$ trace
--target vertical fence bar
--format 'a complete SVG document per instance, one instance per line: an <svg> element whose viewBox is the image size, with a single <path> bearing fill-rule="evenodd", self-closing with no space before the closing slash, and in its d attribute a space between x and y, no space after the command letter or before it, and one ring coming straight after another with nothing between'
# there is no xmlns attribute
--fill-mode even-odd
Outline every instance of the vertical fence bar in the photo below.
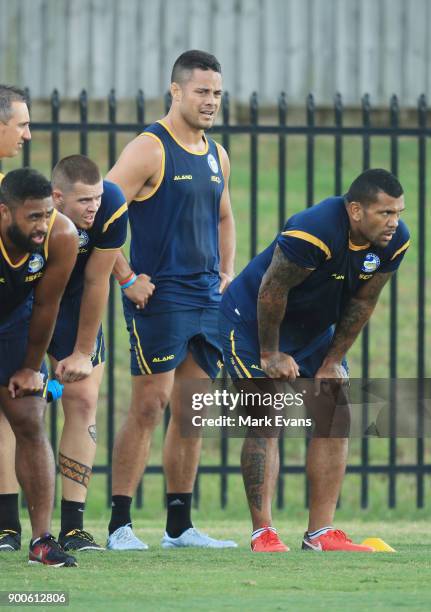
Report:
<svg viewBox="0 0 431 612"><path fill-rule="evenodd" d="M59 150L59 128L60 98L58 90L54 88L51 98L51 164L51 168L53 168L59 160L60 155Z"/></svg>
<svg viewBox="0 0 431 612"><path fill-rule="evenodd" d="M364 171L370 167L370 141L369 130L371 123L370 119L371 109L369 94L365 94L362 99L362 121L363 125L362 152L362 166ZM361 508L367 508L369 500L369 479L368 475L369 457L369 443L368 438L363 436L361 442ZM362 378L364 382L369 378L369 327L367 323L361 334L362 352ZM368 406L365 400L365 393L362 397L362 432L366 431L368 424Z"/></svg>
<svg viewBox="0 0 431 612"><path fill-rule="evenodd" d="M50 99L51 107L51 168L53 168L59 159L59 127L58 127L60 116L60 99L58 90L54 89ZM58 411L58 406L57 401L52 401L50 405L49 419L50 421L50 438L55 460L57 463L58 447L57 425ZM57 507L57 479L56 477L55 482L54 507ZM52 369L51 371L51 376L53 377Z"/></svg>
<svg viewBox="0 0 431 612"><path fill-rule="evenodd" d="M139 89L138 92L136 99L136 103L137 121L139 125L139 132L144 127L145 119L145 98L142 89Z"/></svg>
<svg viewBox="0 0 431 612"><path fill-rule="evenodd" d="M228 497L228 476L229 440L227 427L221 427L220 450L220 503L222 508L227 507ZM222 122L223 127L228 127L230 120L230 100L228 92L224 92L222 99ZM222 144L229 156L230 146L230 136L226 130L222 131ZM226 368L223 368L223 383L225 388L227 384L227 377ZM223 415L227 415L227 408L223 405Z"/></svg>
<svg viewBox="0 0 431 612"><path fill-rule="evenodd" d="M25 140L23 147L23 167L31 167L31 140ZM27 106L31 116L31 104L32 106L31 96L29 88L25 88L24 91L25 97L27 101ZM31 123L30 126L31 128Z"/></svg>
<svg viewBox="0 0 431 612"><path fill-rule="evenodd" d="M336 129L334 146L335 178L334 192L336 196L341 195L342 191L342 135L341 131L343 120L343 112L342 97L340 93L336 93L334 101L334 107L335 131Z"/></svg>
<svg viewBox="0 0 431 612"><path fill-rule="evenodd" d="M224 92L222 99L222 122L223 127L229 126L230 122L230 98L228 92ZM229 156L230 153L230 136L227 131L223 131L222 136L222 144L226 151Z"/></svg>
<svg viewBox="0 0 431 612"><path fill-rule="evenodd" d="M112 457L115 429L115 380L114 373L115 351L115 300L116 288L113 275L110 276L110 289L108 301L108 341L107 345L108 349L107 354L108 384L108 413L107 417L108 449L108 464L109 468L107 474L107 494L109 503L112 493ZM115 164L116 158L116 133L114 129L110 129L108 137L108 163L110 168ZM108 120L111 127L115 126L116 120L116 103L115 90L111 89L108 100Z"/></svg>
<svg viewBox="0 0 431 612"><path fill-rule="evenodd" d="M389 378L391 379L390 388L391 407L390 414L389 460L389 477L388 504L390 508L396 507L396 481L397 473L396 469L397 441L397 395L396 391L397 363L397 278L395 274L391 279L390 290L390 359ZM398 140L396 132L399 124L399 108L397 96L393 95L390 101L390 125L393 130L390 140L390 155L391 171L394 175L398 176Z"/></svg>
<svg viewBox="0 0 431 612"><path fill-rule="evenodd" d="M88 155L88 125L87 127L88 119L88 102L87 93L85 89L83 89L80 94L79 99L79 107L80 121L82 128L80 131L80 153L83 155Z"/></svg>
<svg viewBox="0 0 431 612"><path fill-rule="evenodd" d="M418 338L417 361L417 377L422 389L425 372L425 343L426 335L425 302L426 294L425 290L426 276L426 136L425 131L427 124L427 100L423 93L418 100L418 123L421 130L418 142L418 162L419 166L418 181L418 278ZM424 504L424 474L423 470L424 460L424 422L423 401L418 412L418 433L416 454L417 462L417 490L416 503L418 508L422 508Z"/></svg>
<svg viewBox="0 0 431 612"><path fill-rule="evenodd" d="M315 125L315 107L313 94L310 93L307 97L306 102L307 127L306 152L306 199L307 197L306 206L311 207L314 202L314 144L315 138L313 129Z"/></svg>
<svg viewBox="0 0 431 612"><path fill-rule="evenodd" d="M278 114L280 130L278 140L278 166L279 178L278 201L278 227L280 231L282 229L286 220L286 135L284 129L286 125L287 111L287 101L285 92L281 92L278 102Z"/></svg>
<svg viewBox="0 0 431 612"><path fill-rule="evenodd" d="M279 175L278 204L278 229L282 229L286 220L286 135L284 129L286 125L287 107L286 93L281 91L278 101L278 116L280 129L278 139L278 171ZM278 441L280 462L279 474L277 484L277 498L276 500L277 508L281 509L284 507L285 475L284 469L285 461L285 440L283 431L280 436Z"/></svg>
<svg viewBox="0 0 431 612"><path fill-rule="evenodd" d="M257 134L258 114L258 97L256 92L253 92L250 99L250 117L251 127L250 136L250 171L251 175L250 180L251 199L250 216L251 237L250 240L251 245L250 252L250 257L253 258L257 252L257 236L258 214L257 194L258 188L258 138Z"/></svg>
<svg viewBox="0 0 431 612"><path fill-rule="evenodd" d="M306 206L311 207L314 202L314 144L315 138L314 134L315 118L315 107L313 95L310 93L306 99L306 120L307 126L306 149ZM309 485L306 473L305 474L304 486L305 502L305 507L309 508ZM305 440L306 454L307 454L310 441L310 437L306 431L305 436Z"/></svg>
<svg viewBox="0 0 431 612"><path fill-rule="evenodd" d="M144 95L142 89L139 89L136 99L136 105L137 121L139 125L138 133L142 131L144 127L145 119L145 100ZM142 477L138 484L135 497L135 504L137 508L142 508L144 503L144 485Z"/></svg>

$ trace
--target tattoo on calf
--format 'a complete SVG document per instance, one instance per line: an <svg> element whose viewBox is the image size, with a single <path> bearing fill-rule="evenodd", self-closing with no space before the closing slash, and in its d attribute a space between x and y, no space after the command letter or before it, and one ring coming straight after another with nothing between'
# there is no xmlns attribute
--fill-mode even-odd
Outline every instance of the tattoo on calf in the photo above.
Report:
<svg viewBox="0 0 431 612"><path fill-rule="evenodd" d="M87 488L88 486L92 470L89 466L87 466L60 453L59 454L59 465L60 473L67 478Z"/></svg>
<svg viewBox="0 0 431 612"><path fill-rule="evenodd" d="M88 432L94 443L96 443L97 439L96 423L88 427Z"/></svg>
<svg viewBox="0 0 431 612"><path fill-rule="evenodd" d="M262 510L262 490L264 483L266 455L266 446L267 442L265 438L248 438L244 446L241 459L243 478L247 497L250 505L260 511Z"/></svg>

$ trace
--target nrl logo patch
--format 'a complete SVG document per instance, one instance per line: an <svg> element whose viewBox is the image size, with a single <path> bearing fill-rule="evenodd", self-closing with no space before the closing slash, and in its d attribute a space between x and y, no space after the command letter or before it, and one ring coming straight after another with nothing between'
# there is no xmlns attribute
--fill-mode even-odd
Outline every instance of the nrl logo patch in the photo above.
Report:
<svg viewBox="0 0 431 612"><path fill-rule="evenodd" d="M43 256L37 253L34 253L30 258L28 266L28 271L32 274L39 272L43 267L45 263Z"/></svg>
<svg viewBox="0 0 431 612"><path fill-rule="evenodd" d="M209 154L207 157L208 164L213 173L215 173L215 174L219 172L219 167L217 162L215 158L212 154Z"/></svg>
<svg viewBox="0 0 431 612"><path fill-rule="evenodd" d="M362 265L362 271L366 273L371 273L377 270L377 269L380 265L380 260L378 256L376 254L372 253L368 253L366 256Z"/></svg>

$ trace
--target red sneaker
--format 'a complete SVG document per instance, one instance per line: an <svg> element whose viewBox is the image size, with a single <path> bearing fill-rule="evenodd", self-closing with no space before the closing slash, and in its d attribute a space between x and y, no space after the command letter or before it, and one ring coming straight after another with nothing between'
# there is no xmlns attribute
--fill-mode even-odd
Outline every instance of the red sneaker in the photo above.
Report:
<svg viewBox="0 0 431 612"><path fill-rule="evenodd" d="M309 538L306 531L302 544L302 550L309 550L319 552L337 551L354 552L365 552L369 553L375 551L372 547L356 544L352 542L343 531L334 529L328 531L322 535L314 538Z"/></svg>
<svg viewBox="0 0 431 612"><path fill-rule="evenodd" d="M276 552L288 552L289 548L280 540L275 529L268 526L264 526L262 533L251 542L251 548L252 552L265 552L269 553Z"/></svg>

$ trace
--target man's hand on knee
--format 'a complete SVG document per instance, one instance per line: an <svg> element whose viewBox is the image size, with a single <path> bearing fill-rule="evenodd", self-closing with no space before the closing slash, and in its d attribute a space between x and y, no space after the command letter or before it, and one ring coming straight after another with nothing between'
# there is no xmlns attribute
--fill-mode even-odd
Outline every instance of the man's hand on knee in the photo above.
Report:
<svg viewBox="0 0 431 612"><path fill-rule="evenodd" d="M82 353L79 351L74 351L71 355L60 361L58 363L55 373L56 378L62 383L75 382L86 378L92 373L93 369L91 355Z"/></svg>
<svg viewBox="0 0 431 612"><path fill-rule="evenodd" d="M43 375L38 371L33 370L29 368L24 368L18 371L9 379L8 389L10 394L13 399L22 397L36 393L42 390L43 386Z"/></svg>

